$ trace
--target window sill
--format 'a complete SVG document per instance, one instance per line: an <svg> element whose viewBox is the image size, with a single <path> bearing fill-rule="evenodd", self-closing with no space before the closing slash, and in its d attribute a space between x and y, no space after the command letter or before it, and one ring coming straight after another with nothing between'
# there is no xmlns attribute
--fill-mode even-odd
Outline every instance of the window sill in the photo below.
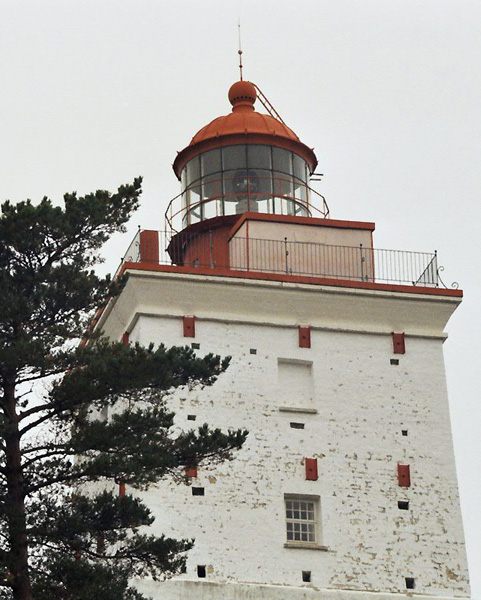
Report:
<svg viewBox="0 0 481 600"><path fill-rule="evenodd" d="M279 411L281 412L300 413L312 414L316 414L318 413L317 409L311 408L288 407L279 407Z"/></svg>
<svg viewBox="0 0 481 600"><path fill-rule="evenodd" d="M284 542L284 548L295 549L317 550L320 551L327 551L329 550L327 546L320 545L316 544L297 542Z"/></svg>

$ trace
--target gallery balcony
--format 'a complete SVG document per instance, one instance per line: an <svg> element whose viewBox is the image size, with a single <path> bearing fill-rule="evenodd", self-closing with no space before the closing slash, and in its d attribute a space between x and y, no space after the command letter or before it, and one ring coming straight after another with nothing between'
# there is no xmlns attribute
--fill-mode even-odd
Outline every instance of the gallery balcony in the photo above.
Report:
<svg viewBox="0 0 481 600"><path fill-rule="evenodd" d="M169 232L139 229L123 258L118 273L131 269L173 270L183 272L229 276L290 280L297 278L307 281L322 280L331 284L349 282L350 286L367 287L382 285L408 286L419 291L423 288L448 292L439 276L437 252L417 252L372 248L370 244L340 245L293 240L286 236L280 239L262 239L245 235L245 228L241 227L233 234L214 229L200 232L182 231L174 236Z"/></svg>

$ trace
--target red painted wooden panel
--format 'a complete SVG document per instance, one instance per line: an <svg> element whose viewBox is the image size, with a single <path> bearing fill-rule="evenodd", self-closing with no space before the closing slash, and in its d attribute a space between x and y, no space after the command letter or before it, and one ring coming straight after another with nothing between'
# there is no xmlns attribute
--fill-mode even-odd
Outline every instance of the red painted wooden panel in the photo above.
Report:
<svg viewBox="0 0 481 600"><path fill-rule="evenodd" d="M183 333L184 337L195 337L195 317L193 316L184 316L183 319Z"/></svg>
<svg viewBox="0 0 481 600"><path fill-rule="evenodd" d="M310 348L311 346L311 328L309 327L301 327L300 325L299 330L299 347L304 348Z"/></svg>
<svg viewBox="0 0 481 600"><path fill-rule="evenodd" d="M122 335L122 342L124 346L129 346L130 341L129 338L129 334L130 333L126 332Z"/></svg>
<svg viewBox="0 0 481 600"><path fill-rule="evenodd" d="M120 482L119 484L119 488L118 493L119 497L123 498L125 496L126 490L126 486L125 482Z"/></svg>
<svg viewBox="0 0 481 600"><path fill-rule="evenodd" d="M188 466L190 467L185 467L185 475L188 477L194 478L197 477L198 473L198 469L197 466Z"/></svg>
<svg viewBox="0 0 481 600"><path fill-rule="evenodd" d="M405 354L405 334L403 333L394 333L393 331L392 335L393 345L393 353L398 354Z"/></svg>
<svg viewBox="0 0 481 600"><path fill-rule="evenodd" d="M408 465L398 464L398 482L399 486L404 487L410 487L411 483L410 476L410 466Z"/></svg>
<svg viewBox="0 0 481 600"><path fill-rule="evenodd" d="M180 260L179 264L186 266L203 267L229 268L229 243L231 226L220 227L208 232L202 233L198 233L193 237L186 236L184 239L179 239L177 244L174 237L169 248L169 253L174 252L175 257L179 256Z"/></svg>
<svg viewBox="0 0 481 600"><path fill-rule="evenodd" d="M140 258L141 262L150 262L159 263L159 236L157 231L145 230L140 232Z"/></svg>
<svg viewBox="0 0 481 600"><path fill-rule="evenodd" d="M305 458L306 478L306 480L318 481L318 466L317 459L315 458Z"/></svg>

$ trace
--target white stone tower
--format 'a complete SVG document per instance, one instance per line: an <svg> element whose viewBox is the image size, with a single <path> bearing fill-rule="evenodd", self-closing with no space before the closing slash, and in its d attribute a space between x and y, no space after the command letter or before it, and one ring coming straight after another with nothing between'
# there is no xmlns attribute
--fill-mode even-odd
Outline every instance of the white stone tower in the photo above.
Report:
<svg viewBox="0 0 481 600"><path fill-rule="evenodd" d="M189 392L178 391L171 400L178 428L188 428L206 422L217 428L246 428L251 432L244 447L232 461L212 470L202 465L189 470L192 486L161 482L143 495L156 517L153 528L170 536L196 539L185 574L167 582L138 581L138 587L156 600L339 600L359 598L390 600L402 595L452 598L470 596L451 433L442 350L445 324L462 299L462 291L438 287L437 255L373 249L373 223L331 219L324 199L308 187L317 163L316 155L283 122L254 84L240 80L228 91L233 113L217 118L199 131L174 161L174 170L181 183L181 195L169 204L166 233L141 230L128 251L121 269L131 275L120 297L106 308L98 324L109 338L145 344L190 345L203 355L209 352L232 357L231 365L211 388ZM253 106L259 95L269 114L258 113Z"/></svg>

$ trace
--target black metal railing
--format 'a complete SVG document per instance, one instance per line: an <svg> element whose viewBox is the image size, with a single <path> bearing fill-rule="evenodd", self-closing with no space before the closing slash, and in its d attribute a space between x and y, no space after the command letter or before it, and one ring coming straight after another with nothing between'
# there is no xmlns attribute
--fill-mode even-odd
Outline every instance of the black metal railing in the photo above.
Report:
<svg viewBox="0 0 481 600"><path fill-rule="evenodd" d="M217 235L215 231L197 234L181 233L173 237L168 232L138 231L121 262L153 262L164 265L175 265L195 268L226 269L238 271L272 273L366 282L404 284L433 287L438 287L440 283L436 252L430 253L380 249L374 249L363 245L355 246L330 245L313 242L292 241L287 238L272 240L245 237Z"/></svg>

